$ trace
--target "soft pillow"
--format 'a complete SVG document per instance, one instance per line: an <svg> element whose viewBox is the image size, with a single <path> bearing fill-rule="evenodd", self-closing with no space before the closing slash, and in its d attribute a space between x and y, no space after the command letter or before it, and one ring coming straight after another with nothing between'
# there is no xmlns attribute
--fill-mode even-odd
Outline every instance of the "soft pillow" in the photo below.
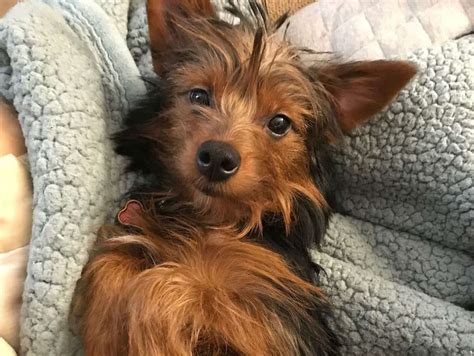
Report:
<svg viewBox="0 0 474 356"><path fill-rule="evenodd" d="M296 13L291 19L291 24L288 30L288 37L292 43L310 48L317 51L333 52L338 56L350 60L386 58L404 55L418 49L447 41L473 31L474 15L474 0L435 0L431 1L409 0L396 1L356 0L319 0Z"/></svg>
<svg viewBox="0 0 474 356"><path fill-rule="evenodd" d="M12 347L2 338L0 336L0 355L5 356L15 356L16 354L16 353Z"/></svg>
<svg viewBox="0 0 474 356"><path fill-rule="evenodd" d="M0 337L11 346L17 349L19 348L19 339L20 313L22 298L23 285L26 274L26 265L28 257L28 247L26 246L4 253L0 253ZM0 355L5 355L3 347L7 350L6 346L0 344Z"/></svg>

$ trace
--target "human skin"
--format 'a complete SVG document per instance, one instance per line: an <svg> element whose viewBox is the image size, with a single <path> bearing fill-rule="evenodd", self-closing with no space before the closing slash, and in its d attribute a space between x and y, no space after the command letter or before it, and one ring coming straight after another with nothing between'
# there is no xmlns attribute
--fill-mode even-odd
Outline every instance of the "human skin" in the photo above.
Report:
<svg viewBox="0 0 474 356"><path fill-rule="evenodd" d="M20 156L26 153L26 149L23 136L16 112L14 110L10 105L0 99L0 157L7 154L12 154L16 156Z"/></svg>

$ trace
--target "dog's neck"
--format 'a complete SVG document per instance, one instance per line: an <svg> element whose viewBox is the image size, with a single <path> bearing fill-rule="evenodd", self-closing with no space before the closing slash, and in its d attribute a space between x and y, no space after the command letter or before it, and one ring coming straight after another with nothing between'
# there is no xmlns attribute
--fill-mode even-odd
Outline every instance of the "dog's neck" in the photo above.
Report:
<svg viewBox="0 0 474 356"><path fill-rule="evenodd" d="M152 212L150 214L165 217L178 217L187 223L194 224L211 229L221 228L232 229L239 235L243 237L251 237L256 240L271 234L279 239L298 240L304 240L304 246L311 247L319 244L325 232L330 214L330 209L322 209L306 199L302 198L297 198L294 203L291 224L288 229L281 214L265 210L260 213L260 220L251 220L250 212L242 208L229 209L236 213L232 216L221 215L219 204L206 207L196 206L188 194L174 190L169 186L162 185L159 190L157 187L151 188L152 194L142 193L131 196L142 202L145 207L145 211ZM232 202L223 201L219 203L224 204Z"/></svg>

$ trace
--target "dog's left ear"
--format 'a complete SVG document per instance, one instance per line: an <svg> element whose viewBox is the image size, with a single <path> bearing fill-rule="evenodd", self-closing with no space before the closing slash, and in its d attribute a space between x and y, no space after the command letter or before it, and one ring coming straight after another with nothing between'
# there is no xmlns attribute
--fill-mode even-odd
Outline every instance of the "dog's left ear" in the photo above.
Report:
<svg viewBox="0 0 474 356"><path fill-rule="evenodd" d="M157 74L161 74L162 69L162 62L172 48L180 45L179 29L178 22L193 18L211 18L215 17L215 11L210 0L147 0L147 15L151 50L152 48L153 62Z"/></svg>
<svg viewBox="0 0 474 356"><path fill-rule="evenodd" d="M410 80L416 73L416 68L412 63L401 61L391 61L379 60L377 61L364 61L341 64L330 64L317 70L317 79L321 81L326 90L331 94L340 126L343 132L348 132L363 123L390 103L398 93Z"/></svg>

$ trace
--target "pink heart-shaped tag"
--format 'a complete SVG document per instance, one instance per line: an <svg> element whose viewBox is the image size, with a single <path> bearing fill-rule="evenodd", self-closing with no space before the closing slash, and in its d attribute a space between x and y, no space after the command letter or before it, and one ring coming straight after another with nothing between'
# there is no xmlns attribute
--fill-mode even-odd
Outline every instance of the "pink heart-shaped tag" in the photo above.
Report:
<svg viewBox="0 0 474 356"><path fill-rule="evenodd" d="M129 200L125 205L125 207L119 211L117 215L117 219L121 225L132 226L140 229L140 217L143 213L144 209L142 204L136 200Z"/></svg>

